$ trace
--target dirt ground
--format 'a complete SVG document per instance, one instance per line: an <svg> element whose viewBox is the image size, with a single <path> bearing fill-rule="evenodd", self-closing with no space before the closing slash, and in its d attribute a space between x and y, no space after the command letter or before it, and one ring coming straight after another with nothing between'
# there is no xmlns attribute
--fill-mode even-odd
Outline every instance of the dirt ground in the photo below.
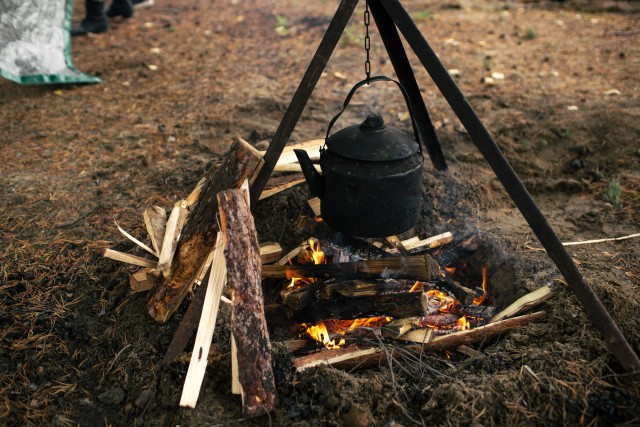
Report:
<svg viewBox="0 0 640 427"><path fill-rule="evenodd" d="M474 347L474 355L438 354L355 372L320 368L296 375L282 346L274 344L278 409L268 417L245 421L239 397L230 394L229 310L223 307L199 401L194 411L177 407L188 364L180 360L163 369L159 364L187 306L186 302L168 323L159 326L147 315L145 294L131 294L125 266L101 257L105 247L134 253L132 244L117 232L114 220L138 237L145 236L141 210L154 204L168 208L189 193L208 165L215 164L236 135L262 147L273 134L337 6L338 1L254 0L158 0L154 7L138 11L132 20L113 22L110 32L73 40L72 53L77 68L102 78L105 83L89 86L21 86L0 80L1 129L0 232L0 425L354 425L640 425L640 388L637 374L626 374L593 326L532 233L416 58L410 57L451 170L440 174L426 161L423 215L417 230L423 238L444 231L480 230L492 244L494 258L510 268L511 287L500 296L505 303L545 284L552 285L555 297L543 306L548 318ZM640 233L640 1L407 1L403 2L447 68L459 70L455 79L563 241L579 241ZM640 352L640 238L569 247L570 253L636 352ZM321 137L351 85L363 78L362 3L347 29L291 139L299 141ZM280 241L287 251L297 243L292 221L307 211L308 190L301 185L258 204L255 214L260 241ZM359 96L340 126L361 120L370 109L380 109L390 123L408 130L405 108L392 85L377 84ZM373 74L394 74L376 31L371 32ZM82 17L82 5L76 5L75 20Z"/></svg>

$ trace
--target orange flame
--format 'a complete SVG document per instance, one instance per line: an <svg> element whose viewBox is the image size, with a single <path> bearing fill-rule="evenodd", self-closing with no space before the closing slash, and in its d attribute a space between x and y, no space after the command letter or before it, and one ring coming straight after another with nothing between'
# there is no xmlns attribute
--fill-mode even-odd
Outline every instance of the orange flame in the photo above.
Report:
<svg viewBox="0 0 640 427"><path fill-rule="evenodd" d="M409 293L418 292L418 291L422 291L424 287L424 282L416 281L409 291Z"/></svg>
<svg viewBox="0 0 640 427"><path fill-rule="evenodd" d="M320 244L318 240L313 238L309 238L308 242L311 252L301 249L304 251L302 259L302 263L309 264L311 263L316 264L326 264L327 262L324 252L320 248ZM297 277L287 277L291 279L291 281L287 287L288 289L292 288L296 285L313 283L317 279L309 278L306 279ZM289 262L292 266L293 262L289 257Z"/></svg>
<svg viewBox="0 0 640 427"><path fill-rule="evenodd" d="M431 298L435 298L440 300L440 305L439 312L450 312L452 307L455 303L455 299L444 293L436 289L433 289L426 292L427 295Z"/></svg>
<svg viewBox="0 0 640 427"><path fill-rule="evenodd" d="M482 268L482 287L483 293L482 295L477 297L473 299L473 304L478 305L482 304L486 299L487 297L488 289L487 272L488 268L488 264L485 264Z"/></svg>
<svg viewBox="0 0 640 427"><path fill-rule="evenodd" d="M451 276L455 275L456 269L455 267L446 267L445 265L444 270Z"/></svg>
<svg viewBox="0 0 640 427"><path fill-rule="evenodd" d="M333 335L342 335L349 330L353 330L358 328L379 326L391 322L392 317L380 316L379 317L361 318L353 320L327 320L328 327L324 322L320 322L316 325L301 324L306 328L305 333L318 342L323 344L326 348L335 349L346 344L345 338L341 338L336 344L336 338L329 340L330 335L329 328L331 329Z"/></svg>
<svg viewBox="0 0 640 427"><path fill-rule="evenodd" d="M457 324L458 328L462 331L471 329L470 324L471 323L467 320L466 315L464 315L458 319Z"/></svg>

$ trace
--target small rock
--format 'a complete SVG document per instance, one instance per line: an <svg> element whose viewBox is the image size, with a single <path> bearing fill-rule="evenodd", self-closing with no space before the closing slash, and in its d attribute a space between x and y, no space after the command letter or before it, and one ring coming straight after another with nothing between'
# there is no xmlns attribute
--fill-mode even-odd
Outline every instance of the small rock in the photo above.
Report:
<svg viewBox="0 0 640 427"><path fill-rule="evenodd" d="M151 65L148 65L148 68L153 71L157 71L158 70L158 66L153 64L149 64Z"/></svg>
<svg viewBox="0 0 640 427"><path fill-rule="evenodd" d="M492 78L496 80L504 80L505 78L505 77L504 73L498 72L492 72L491 75Z"/></svg>
<svg viewBox="0 0 640 427"><path fill-rule="evenodd" d="M176 138L173 136L169 136L167 139L167 143L174 143L176 142Z"/></svg>
<svg viewBox="0 0 640 427"><path fill-rule="evenodd" d="M118 405L124 400L125 396L125 392L122 388L118 387L114 387L102 393L98 396L98 400L102 403L109 405Z"/></svg>
<svg viewBox="0 0 640 427"><path fill-rule="evenodd" d="M577 111L579 110L578 106L574 105L569 105L571 106L567 106L567 110L570 111Z"/></svg>
<svg viewBox="0 0 640 427"><path fill-rule="evenodd" d="M448 72L451 77L460 77L461 73L459 69L449 69Z"/></svg>
<svg viewBox="0 0 640 427"><path fill-rule="evenodd" d="M151 28L155 25L151 22L146 22L143 24L144 28Z"/></svg>
<svg viewBox="0 0 640 427"><path fill-rule="evenodd" d="M559 77L560 75L561 74L557 71L553 70L549 73L554 77Z"/></svg>
<svg viewBox="0 0 640 427"><path fill-rule="evenodd" d="M150 52L154 54L159 54L161 53L161 49L157 47L155 47L150 49Z"/></svg>
<svg viewBox="0 0 640 427"><path fill-rule="evenodd" d="M340 72L334 72L334 76L339 79L342 80L347 80L347 76L344 74Z"/></svg>
<svg viewBox="0 0 640 427"><path fill-rule="evenodd" d="M147 404L151 398L153 393L151 389L144 389L136 399L134 403L134 405L138 408L142 408L147 405Z"/></svg>
<svg viewBox="0 0 640 427"><path fill-rule="evenodd" d="M370 411L368 407L362 405L357 403L353 403L349 412L342 417L343 425L347 427L366 427L374 422L373 416Z"/></svg>
<svg viewBox="0 0 640 427"><path fill-rule="evenodd" d="M481 82L486 84L489 85L494 85L495 83L495 79L491 77L485 77L483 78L482 78Z"/></svg>

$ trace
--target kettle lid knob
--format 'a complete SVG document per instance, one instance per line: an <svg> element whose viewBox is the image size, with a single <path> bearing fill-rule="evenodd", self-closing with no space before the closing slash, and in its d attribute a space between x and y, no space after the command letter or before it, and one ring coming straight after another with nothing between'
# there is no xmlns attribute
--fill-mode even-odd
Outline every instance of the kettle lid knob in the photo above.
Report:
<svg viewBox="0 0 640 427"><path fill-rule="evenodd" d="M360 124L360 129L365 130L378 130L384 127L384 121L381 115L376 113L373 113L368 115L366 119Z"/></svg>

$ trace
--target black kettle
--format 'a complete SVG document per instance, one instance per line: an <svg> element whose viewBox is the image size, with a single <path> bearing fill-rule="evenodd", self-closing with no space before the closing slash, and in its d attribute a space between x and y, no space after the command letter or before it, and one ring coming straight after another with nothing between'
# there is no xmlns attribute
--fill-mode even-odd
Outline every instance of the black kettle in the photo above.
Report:
<svg viewBox="0 0 640 427"><path fill-rule="evenodd" d="M385 76L377 76L357 83L348 94L342 109L329 123L324 147L320 149L320 163L322 175L317 172L305 150L294 150L312 194L321 199L321 213L324 220L335 229L348 235L364 237L386 237L404 232L415 226L419 220L422 189L423 158L417 129L406 92L400 83ZM363 123L347 127L330 136L331 127L345 110L355 92L364 85L375 81L393 81L401 89L411 116L415 139L402 130L384 124L382 117L377 114L370 114Z"/></svg>

